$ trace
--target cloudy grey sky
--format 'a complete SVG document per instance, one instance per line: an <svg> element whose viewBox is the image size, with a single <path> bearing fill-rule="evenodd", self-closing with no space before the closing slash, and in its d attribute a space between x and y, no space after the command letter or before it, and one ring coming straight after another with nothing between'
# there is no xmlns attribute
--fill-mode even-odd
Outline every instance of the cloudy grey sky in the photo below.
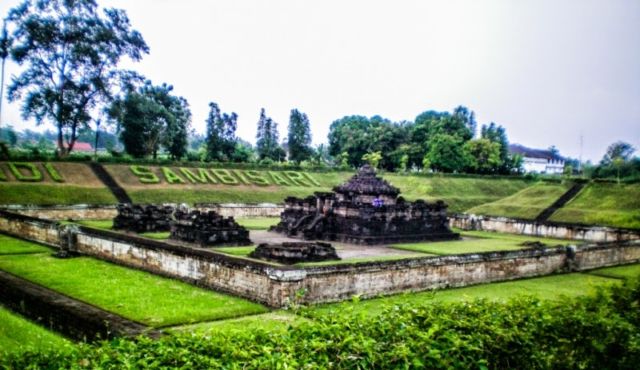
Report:
<svg viewBox="0 0 640 370"><path fill-rule="evenodd" d="M254 143L255 128L261 106L280 124L280 135L285 136L290 108L298 108L310 116L314 144L325 142L330 122L347 114L380 115L395 120L412 120L425 109L450 110L461 103L475 111L479 123L497 122L506 128L510 141L541 149L555 144L564 156L580 156L580 135L584 137L583 158L598 161L609 143L623 139L640 149L640 0L581 0L357 1L292 1L99 0L100 5L126 9L134 27L143 34L152 52L133 67L157 83L168 82L191 103L194 128L203 133L210 100L218 103L223 111L239 113L239 136ZM24 128L17 104L5 105L3 121ZM0 3L1 15L20 1L4 0ZM18 67L9 64L7 74L16 73Z"/></svg>

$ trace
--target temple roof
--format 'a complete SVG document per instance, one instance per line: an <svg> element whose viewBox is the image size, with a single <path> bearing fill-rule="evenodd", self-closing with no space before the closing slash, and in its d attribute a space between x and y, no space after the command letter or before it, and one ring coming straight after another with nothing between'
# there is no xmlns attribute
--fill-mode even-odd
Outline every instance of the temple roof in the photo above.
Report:
<svg viewBox="0 0 640 370"><path fill-rule="evenodd" d="M334 187L333 190L338 193L354 193L368 195L384 195L397 196L400 192L400 190L381 178L377 177L374 169L368 165L364 165L359 170L357 174L355 175L345 183Z"/></svg>

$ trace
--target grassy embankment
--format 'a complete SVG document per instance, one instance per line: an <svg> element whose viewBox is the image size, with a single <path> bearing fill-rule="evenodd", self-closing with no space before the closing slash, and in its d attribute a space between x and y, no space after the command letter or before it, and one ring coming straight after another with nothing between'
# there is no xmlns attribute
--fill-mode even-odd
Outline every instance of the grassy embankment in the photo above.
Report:
<svg viewBox="0 0 640 370"><path fill-rule="evenodd" d="M476 206L466 210L466 213L495 216L501 216L513 218L529 219L533 219L554 202L570 188L570 184L546 183L540 182L530 187L522 189L514 194L495 201Z"/></svg>
<svg viewBox="0 0 640 370"><path fill-rule="evenodd" d="M175 280L161 277L87 257L64 259L53 258L50 251L34 254L26 244L24 250L32 252L27 254L15 254L17 249L26 242L0 235L0 269L82 301L88 302L108 311L116 313L129 319L155 327L221 319L265 312L266 308L258 304L242 299L200 288ZM4 254L10 251L14 254Z"/></svg>
<svg viewBox="0 0 640 370"><path fill-rule="evenodd" d="M603 225L607 226L640 229L640 184L593 183L584 188L578 195L550 217L550 221L569 222Z"/></svg>
<svg viewBox="0 0 640 370"><path fill-rule="evenodd" d="M12 312L0 305L0 359L10 353L39 352L47 352L53 350L61 350L73 344L57 334L46 329Z"/></svg>
<svg viewBox="0 0 640 370"><path fill-rule="evenodd" d="M44 170L39 162L34 162L42 175L42 180L37 182L18 182L7 168L5 163L0 163L0 168L7 177L6 181L0 181L0 204L58 205L69 204L113 204L117 202L113 194L100 181L86 164L78 163L55 163L54 166L63 178L64 182L55 182Z"/></svg>

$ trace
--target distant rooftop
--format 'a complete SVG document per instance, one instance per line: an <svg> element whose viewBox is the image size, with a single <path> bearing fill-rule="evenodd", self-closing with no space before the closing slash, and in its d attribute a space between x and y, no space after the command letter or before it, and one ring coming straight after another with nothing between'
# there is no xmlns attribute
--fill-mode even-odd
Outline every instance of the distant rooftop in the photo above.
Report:
<svg viewBox="0 0 640 370"><path fill-rule="evenodd" d="M538 158L550 160L564 160L564 158L558 155L554 155L550 150L540 149L534 149L523 146L519 144L509 144L509 152L513 154L518 154L524 157L533 158Z"/></svg>

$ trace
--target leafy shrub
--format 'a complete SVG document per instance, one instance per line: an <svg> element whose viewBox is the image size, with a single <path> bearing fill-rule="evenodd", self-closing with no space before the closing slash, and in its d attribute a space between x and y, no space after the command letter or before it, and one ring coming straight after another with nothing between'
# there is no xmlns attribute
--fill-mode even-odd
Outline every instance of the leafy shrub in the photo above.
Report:
<svg viewBox="0 0 640 370"><path fill-rule="evenodd" d="M0 365L9 368L99 368L108 369L131 368L378 368L510 368L529 369L548 368L635 369L640 359L640 280L600 291L597 295L554 302L528 298L520 298L504 303L481 300L457 303L434 303L388 307L380 316L366 316L347 310L325 314L301 311L311 319L285 331L269 332L259 329L243 332L221 332L211 336L200 334L183 334L155 340L143 337L133 340L119 339L94 345L80 344L71 352L18 355L5 359Z"/></svg>

